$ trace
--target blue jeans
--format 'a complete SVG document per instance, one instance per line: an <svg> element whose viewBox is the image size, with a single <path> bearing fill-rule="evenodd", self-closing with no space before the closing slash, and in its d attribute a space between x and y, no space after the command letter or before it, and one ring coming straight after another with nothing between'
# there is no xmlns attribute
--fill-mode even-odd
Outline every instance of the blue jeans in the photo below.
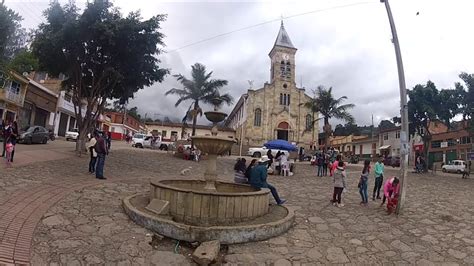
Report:
<svg viewBox="0 0 474 266"><path fill-rule="evenodd" d="M364 203L368 203L368 186L367 181L361 181L361 185L359 189L359 192L361 196L363 204Z"/></svg>
<svg viewBox="0 0 474 266"><path fill-rule="evenodd" d="M321 177L323 176L323 166L322 165L318 165L318 174L317 175Z"/></svg>
<svg viewBox="0 0 474 266"><path fill-rule="evenodd" d="M99 153L97 155L97 163L95 171L96 173L96 178L102 178L104 177L103 172L105 161L105 154Z"/></svg>
<svg viewBox="0 0 474 266"><path fill-rule="evenodd" d="M258 188L266 188L270 189L272 195L277 203L278 204L282 203L281 202L281 200L279 196L275 187L269 184L265 184L261 186L256 186L252 185L253 187Z"/></svg>
<svg viewBox="0 0 474 266"><path fill-rule="evenodd" d="M97 157L92 157L91 155L89 166L89 171L90 173L94 173L95 171L97 159Z"/></svg>

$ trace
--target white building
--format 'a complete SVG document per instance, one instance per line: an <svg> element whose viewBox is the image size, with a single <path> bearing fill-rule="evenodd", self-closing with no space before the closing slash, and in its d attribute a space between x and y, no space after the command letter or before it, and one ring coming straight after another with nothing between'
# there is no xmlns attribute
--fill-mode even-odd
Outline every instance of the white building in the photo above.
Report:
<svg viewBox="0 0 474 266"><path fill-rule="evenodd" d="M75 112L74 107L72 100L72 96L65 91L60 91L58 99L57 108L54 124L54 133L59 136L65 136L65 132L72 129L77 128L77 124ZM82 107L82 114L85 115L86 107Z"/></svg>

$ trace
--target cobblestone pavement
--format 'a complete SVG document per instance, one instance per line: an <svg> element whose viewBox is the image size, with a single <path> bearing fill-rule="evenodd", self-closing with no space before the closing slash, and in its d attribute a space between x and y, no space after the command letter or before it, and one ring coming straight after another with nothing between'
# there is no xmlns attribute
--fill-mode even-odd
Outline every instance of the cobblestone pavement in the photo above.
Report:
<svg viewBox="0 0 474 266"><path fill-rule="evenodd" d="M201 176L206 162L198 163L176 159L165 153L151 151L121 150L111 154L106 163L106 182L99 181L86 173L87 158L74 158L28 165L0 172L0 213L7 213L0 217L0 263L29 262L33 265L56 264L69 265L107 264L112 265L154 264L161 265L187 265L192 263L189 258L192 248L189 244L167 239L152 241L150 232L131 222L124 214L121 207L121 198L135 193L148 191L149 178L177 178L182 169L192 167L192 175ZM360 166L349 166L349 191L342 196L346 207L337 208L328 203L332 190L330 177L316 177L314 168L305 164L299 164L295 175L291 177L270 176L269 180L289 202L288 206L297 209L296 225L282 236L261 242L232 245L225 249L224 264L235 265L258 265L371 264L474 265L474 210L473 179L462 180L459 175L410 175L409 190L405 211L400 217L386 215L379 202L370 202L368 207L360 206L357 185ZM231 180L233 159L219 158L218 168L223 179ZM388 169L386 175L394 175L396 171ZM370 183L369 190L373 187L373 178Z"/></svg>

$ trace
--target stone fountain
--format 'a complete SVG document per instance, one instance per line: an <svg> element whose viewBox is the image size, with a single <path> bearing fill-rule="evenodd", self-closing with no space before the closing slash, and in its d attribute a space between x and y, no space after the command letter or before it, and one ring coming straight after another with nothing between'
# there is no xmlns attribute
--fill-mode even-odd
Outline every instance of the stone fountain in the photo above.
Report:
<svg viewBox="0 0 474 266"><path fill-rule="evenodd" d="M236 140L218 136L218 123L222 122L227 115L215 109L205 113L206 118L213 123L210 136L196 136L192 137L194 143L201 152L207 154L207 166L203 179L170 179L166 180L154 179L150 182L150 193L134 195L123 199L123 206L125 211L133 221L155 232L168 237L189 242L216 240L228 244L262 240L270 238L283 233L289 229L294 222L294 212L284 206L270 205L269 189L257 189L246 185L217 181L217 156L227 153L233 146Z"/></svg>

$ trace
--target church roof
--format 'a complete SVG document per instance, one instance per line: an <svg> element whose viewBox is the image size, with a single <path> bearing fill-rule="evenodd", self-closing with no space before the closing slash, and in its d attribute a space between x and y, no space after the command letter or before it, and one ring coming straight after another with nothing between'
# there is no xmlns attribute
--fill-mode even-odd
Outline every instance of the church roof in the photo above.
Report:
<svg viewBox="0 0 474 266"><path fill-rule="evenodd" d="M289 37L289 36L284 27L283 20L281 23L281 26L276 39L274 46L280 46L285 47L292 48L296 49L293 45Z"/></svg>

